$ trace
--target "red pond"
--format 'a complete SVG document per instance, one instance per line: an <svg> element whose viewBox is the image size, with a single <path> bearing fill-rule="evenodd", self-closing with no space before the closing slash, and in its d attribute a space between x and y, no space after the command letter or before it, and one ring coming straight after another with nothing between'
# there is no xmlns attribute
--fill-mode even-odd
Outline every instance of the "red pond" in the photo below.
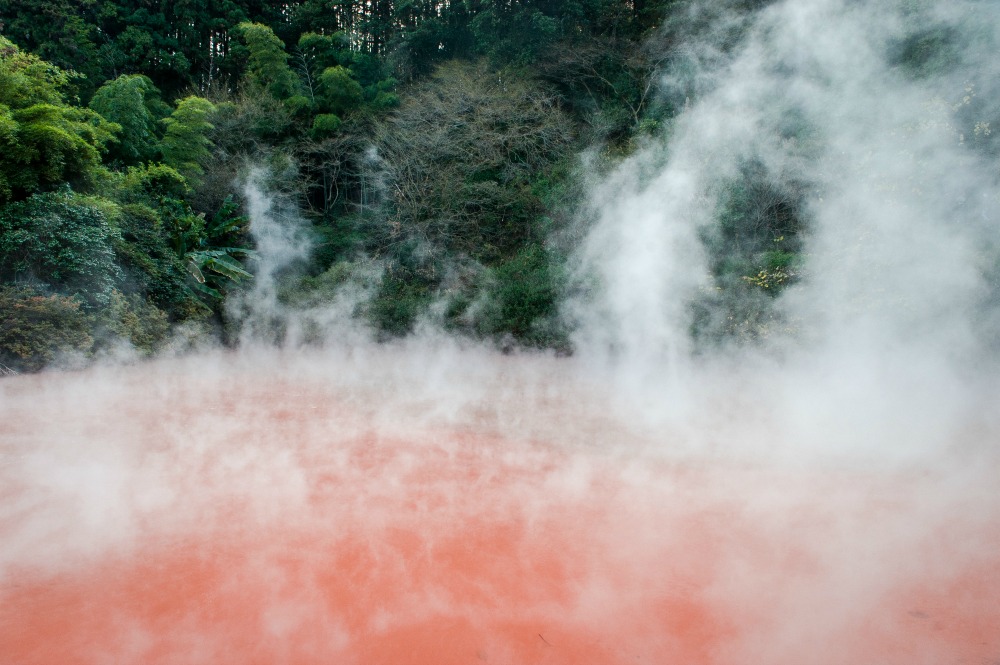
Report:
<svg viewBox="0 0 1000 665"><path fill-rule="evenodd" d="M957 479L930 473L723 462L690 454L677 458L629 450L634 431L598 409L601 400L577 387L571 400L550 387L519 392L516 379L494 381L450 411L435 411L451 390L431 387L410 398L388 375L327 378L244 366L203 372L194 361L177 366L3 379L0 391L0 662L15 665L95 663L350 664L582 663L988 665L1000 663L1000 515L990 472Z"/></svg>

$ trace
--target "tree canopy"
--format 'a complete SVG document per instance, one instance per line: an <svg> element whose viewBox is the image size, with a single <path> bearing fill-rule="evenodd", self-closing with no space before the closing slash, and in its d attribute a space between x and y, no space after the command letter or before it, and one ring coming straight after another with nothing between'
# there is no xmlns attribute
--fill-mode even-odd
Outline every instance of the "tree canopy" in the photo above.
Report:
<svg viewBox="0 0 1000 665"><path fill-rule="evenodd" d="M70 104L63 94L71 75L35 56L21 51L8 40L0 38L0 202L23 199L33 193L65 183L84 187L92 180L101 163L102 154L120 128L93 111Z"/></svg>

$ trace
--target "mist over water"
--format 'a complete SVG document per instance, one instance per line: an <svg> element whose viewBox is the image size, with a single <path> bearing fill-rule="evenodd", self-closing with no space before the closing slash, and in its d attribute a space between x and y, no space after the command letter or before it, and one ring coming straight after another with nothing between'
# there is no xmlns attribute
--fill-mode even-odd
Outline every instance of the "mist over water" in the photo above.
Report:
<svg viewBox="0 0 1000 665"><path fill-rule="evenodd" d="M993 663L1000 660L1000 497L995 490L1000 422L996 325L999 320L997 134L1000 129L1000 8L989 2L858 2L814 0L770 4L753 13L729 11L727 3L696 3L664 32L674 42L662 82L662 100L681 110L665 129L592 190L564 313L574 330L572 358L530 353L506 355L426 326L408 339L380 345L350 316L367 295L364 279L344 290L333 306L291 309L277 298L275 277L306 253L299 227L258 177L247 190L261 260L255 286L237 306L244 323L241 347L124 367L0 379L0 650L18 663L469 663ZM716 288L717 221L750 172L805 220L795 278L775 296L761 296L766 316L743 325L741 303L727 302Z"/></svg>

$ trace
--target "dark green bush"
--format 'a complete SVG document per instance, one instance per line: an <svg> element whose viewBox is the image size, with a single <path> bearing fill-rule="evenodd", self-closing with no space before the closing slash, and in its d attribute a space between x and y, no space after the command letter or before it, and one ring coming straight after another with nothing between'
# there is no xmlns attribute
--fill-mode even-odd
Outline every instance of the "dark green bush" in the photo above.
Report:
<svg viewBox="0 0 1000 665"><path fill-rule="evenodd" d="M335 134L342 124L341 118L335 114L331 113L318 114L314 119L312 127L312 135L316 138L320 139Z"/></svg>
<svg viewBox="0 0 1000 665"><path fill-rule="evenodd" d="M405 335L412 331L418 315L425 310L432 298L432 286L424 280L416 279L405 280L400 275L389 273L384 276L378 292L368 307L368 316L370 321L381 334L391 337Z"/></svg>
<svg viewBox="0 0 1000 665"><path fill-rule="evenodd" d="M174 321L189 318L203 308L186 285L187 273L182 260L171 245L169 236L157 211L143 205L132 204L121 207L119 219L121 238L115 247L120 264L124 267L131 288L145 295L159 308L165 310Z"/></svg>
<svg viewBox="0 0 1000 665"><path fill-rule="evenodd" d="M563 286L562 269L545 248L537 244L530 244L491 271L491 283L487 290L488 302L478 317L477 326L481 334L499 338L510 335L520 344L536 347L560 347L566 345L566 332L561 329L557 320L558 298Z"/></svg>
<svg viewBox="0 0 1000 665"><path fill-rule="evenodd" d="M120 282L122 275L115 261L115 245L121 238L119 231L110 222L96 200L78 196L69 191L35 194L23 202L10 204L0 209L0 280L11 282L30 282L46 285L64 294L77 295L89 306L108 305L112 291Z"/></svg>

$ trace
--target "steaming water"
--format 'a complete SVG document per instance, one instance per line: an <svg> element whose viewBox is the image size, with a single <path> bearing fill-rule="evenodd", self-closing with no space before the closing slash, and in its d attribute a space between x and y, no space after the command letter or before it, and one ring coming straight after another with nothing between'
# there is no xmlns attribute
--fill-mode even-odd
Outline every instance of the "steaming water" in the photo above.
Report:
<svg viewBox="0 0 1000 665"><path fill-rule="evenodd" d="M1000 536L994 443L997 430L972 420L948 441L963 453L888 467L845 456L829 462L730 456L726 445L737 437L788 444L783 426L738 404L697 426L702 453L674 453L691 445L687 423L649 425L585 371L555 359L504 357L444 346L354 349L345 352L219 355L52 377L20 377L3 382L2 604L0 608L0 651L10 663L254 663L683 662L696 663L985 663L999 656Z"/></svg>
<svg viewBox="0 0 1000 665"><path fill-rule="evenodd" d="M0 381L0 657L4 663L769 663L990 664L1000 662L1000 454L1000 390L996 359L996 171L990 123L998 122L996 49L1000 18L993 3L855 3L818 0L775 4L748 19L714 2L686 13L663 94L690 101L665 138L628 161L593 193L593 221L576 257L585 294L567 302L579 353L570 360L532 354L505 356L429 332L394 345L374 345L341 314L359 294L345 294L337 309L307 314L332 332L325 349L265 350L250 341L259 321L303 322L273 297L275 267L298 254L295 229L275 218L266 199L251 195L266 265L248 310L248 343L239 351ZM778 324L756 346L710 353L691 339L692 304L712 289L702 239L731 180L750 159L777 183L795 182L809 228L801 281L773 300ZM915 69L898 63L913 33L939 47Z"/></svg>

